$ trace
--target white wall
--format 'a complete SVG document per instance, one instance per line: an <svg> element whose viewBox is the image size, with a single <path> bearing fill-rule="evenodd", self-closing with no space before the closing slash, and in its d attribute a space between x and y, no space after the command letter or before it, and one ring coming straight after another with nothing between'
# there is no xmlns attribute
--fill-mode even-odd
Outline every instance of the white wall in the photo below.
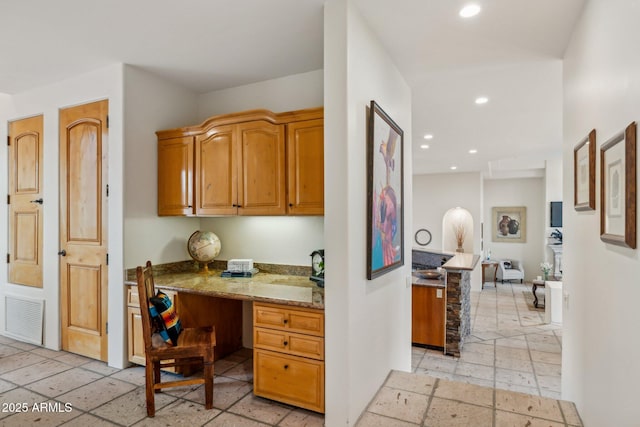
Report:
<svg viewBox="0 0 640 427"><path fill-rule="evenodd" d="M123 331L124 325L123 245L123 107L122 90L123 64L115 64L76 77L11 96L10 107L1 112L0 123L38 114L44 114L44 174L43 197L45 203L43 207L44 220L43 227L43 288L33 288L5 283L7 275L6 263L0 263L0 306L4 306L4 295L8 293L45 300L45 321L44 344L47 348L60 349L59 264L58 253L59 243L59 188L59 168L58 121L59 109L108 98L110 121L108 148L109 182L111 193L109 200L108 215L110 264L108 268L109 280L109 315L110 327ZM123 366L124 351L121 334L109 334L109 363L114 366ZM7 239L3 237L0 241L0 253L7 253ZM6 150L0 150L0 165L7 165ZM7 188L7 176L4 172L0 177L0 188ZM0 127L0 138L5 141L7 129L4 125ZM0 316L0 331L5 331L4 316ZM5 208L0 219L0 223L7 224Z"/></svg>
<svg viewBox="0 0 640 427"><path fill-rule="evenodd" d="M326 360L326 424L332 426L353 425L384 380L391 369L410 370L411 293L405 282L410 273L412 191L411 170L411 96L409 88L385 51L350 0L330 0L325 5L325 70L325 158L332 160L326 166L325 188L332 190L325 193L325 241L327 270L325 294ZM366 145L367 107L373 98L404 130L405 148L404 152L405 178L404 197L405 266L371 281L366 281L366 231L364 226L367 215L366 186Z"/></svg>
<svg viewBox="0 0 640 427"><path fill-rule="evenodd" d="M124 76L125 128L125 172L126 176L125 199L125 236L124 240L125 268L133 268L150 260L155 264L167 263L189 259L186 244L188 237L200 227L200 220L196 218L174 217L158 217L157 212L157 137L154 131L196 124L197 109L196 94L166 81L148 72L132 66L126 66Z"/></svg>
<svg viewBox="0 0 640 427"><path fill-rule="evenodd" d="M597 147L633 121L640 121L640 56L636 54L640 37L640 28L637 24L640 4L633 0L593 0L587 3L565 55L564 74L564 228L565 237L563 290L568 296L563 315L564 326L563 339L562 390L563 398L575 401L586 426L637 426L640 418L640 407L637 402L637 386L640 381L640 342L638 338L640 287L638 281L640 270L640 251L603 243L599 238L600 201L599 192L599 154L596 167L596 211L576 212L573 208L573 149L592 129L596 129Z"/></svg>
<svg viewBox="0 0 640 427"><path fill-rule="evenodd" d="M215 91L200 95L198 101L198 114L200 123L211 116L254 109L266 109L276 112L282 112L323 106L323 69L313 71L255 83L232 88Z"/></svg>
<svg viewBox="0 0 640 427"><path fill-rule="evenodd" d="M481 255L482 194L483 181L480 172L476 173L457 173L418 175L413 175L413 225L411 239L412 246L427 250L451 250L451 247L445 247L443 232L443 218L448 210L457 207L461 207L469 211L474 221L473 235L470 241L465 243L465 251ZM427 246L421 247L413 241L414 232L421 228L427 228L432 233L432 242ZM481 290L481 267L480 263L471 274L472 290ZM472 243L472 248L467 247L468 243Z"/></svg>
<svg viewBox="0 0 640 427"><path fill-rule="evenodd" d="M519 260L524 263L525 279L529 281L542 274L540 264L544 259L544 237L546 229L544 225L546 207L544 182L543 178L521 178L517 179L484 180L484 239L485 251L491 250L491 259L502 259L506 258ZM492 207L513 207L522 206L526 207L526 243L514 243L494 242L492 230Z"/></svg>
<svg viewBox="0 0 640 427"><path fill-rule="evenodd" d="M202 218L200 223L201 229L215 232L221 240L222 250L218 258L224 260L235 258L251 258L258 262L310 266L310 251L324 247L323 228L325 219L321 216L279 216L277 217L248 217ZM253 109L265 109L277 112L282 112L323 106L323 70L293 75L238 87L212 92L198 96L198 105L199 123L211 116ZM331 162L326 160L327 167L329 172ZM325 192L331 190L325 186Z"/></svg>

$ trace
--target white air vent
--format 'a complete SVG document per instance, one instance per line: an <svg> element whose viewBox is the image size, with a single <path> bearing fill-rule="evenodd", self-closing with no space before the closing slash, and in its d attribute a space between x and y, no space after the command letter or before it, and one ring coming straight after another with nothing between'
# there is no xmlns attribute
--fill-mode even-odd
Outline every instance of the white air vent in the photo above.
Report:
<svg viewBox="0 0 640 427"><path fill-rule="evenodd" d="M44 300L33 299L14 295L6 295L5 300L5 332L7 336L23 341L39 345L43 345L43 322Z"/></svg>

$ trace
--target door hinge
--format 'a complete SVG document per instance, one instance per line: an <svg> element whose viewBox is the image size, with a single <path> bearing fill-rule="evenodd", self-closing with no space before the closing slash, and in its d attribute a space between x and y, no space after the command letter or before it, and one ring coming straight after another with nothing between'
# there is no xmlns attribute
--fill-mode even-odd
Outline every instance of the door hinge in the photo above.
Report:
<svg viewBox="0 0 640 427"><path fill-rule="evenodd" d="M109 255L107 252L106 257L106 265L109 265Z"/></svg>
<svg viewBox="0 0 640 427"><path fill-rule="evenodd" d="M110 333L109 332L108 322L106 322L106 334Z"/></svg>
<svg viewBox="0 0 640 427"><path fill-rule="evenodd" d="M7 263L10 263L10 255L11 254L7 253Z"/></svg>
<svg viewBox="0 0 640 427"><path fill-rule="evenodd" d="M8 134L7 139L7 145L10 146L11 144L11 138Z"/></svg>
<svg viewBox="0 0 640 427"><path fill-rule="evenodd" d="M106 197L109 197L109 186L107 183L106 188Z"/></svg>
<svg viewBox="0 0 640 427"><path fill-rule="evenodd" d="M108 116L107 114L106 119L106 127L108 130L110 123L109 114Z"/></svg>
<svg viewBox="0 0 640 427"><path fill-rule="evenodd" d="M10 195L7 195L7 204L10 204Z"/></svg>

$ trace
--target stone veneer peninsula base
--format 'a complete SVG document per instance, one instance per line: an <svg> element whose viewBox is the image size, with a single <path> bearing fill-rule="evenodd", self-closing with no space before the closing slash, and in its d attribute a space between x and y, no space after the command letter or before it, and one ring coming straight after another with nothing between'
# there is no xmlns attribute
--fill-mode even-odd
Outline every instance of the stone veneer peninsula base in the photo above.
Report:
<svg viewBox="0 0 640 427"><path fill-rule="evenodd" d="M445 344L444 354L460 357L465 337L470 335L471 327L470 312L471 308L470 295L471 286L470 281L470 273L476 266L480 258L478 255L459 253L442 266L447 271L446 282L446 294L447 298L446 309Z"/></svg>

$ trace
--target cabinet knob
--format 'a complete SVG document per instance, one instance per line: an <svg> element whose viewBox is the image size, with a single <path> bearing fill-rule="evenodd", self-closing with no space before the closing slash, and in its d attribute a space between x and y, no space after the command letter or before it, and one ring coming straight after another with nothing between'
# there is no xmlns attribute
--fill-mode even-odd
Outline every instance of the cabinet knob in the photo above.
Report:
<svg viewBox="0 0 640 427"><path fill-rule="evenodd" d="M284 341L283 344L285 346L289 345L288 344L288 341Z"/></svg>
<svg viewBox="0 0 640 427"><path fill-rule="evenodd" d="M289 203L289 207L293 207L294 206L293 203Z"/></svg>
<svg viewBox="0 0 640 427"><path fill-rule="evenodd" d="M289 320L285 319L283 320L284 324L287 324L289 322L287 321Z"/></svg>
<svg viewBox="0 0 640 427"><path fill-rule="evenodd" d="M289 365L284 365L284 368L285 370L288 369Z"/></svg>

